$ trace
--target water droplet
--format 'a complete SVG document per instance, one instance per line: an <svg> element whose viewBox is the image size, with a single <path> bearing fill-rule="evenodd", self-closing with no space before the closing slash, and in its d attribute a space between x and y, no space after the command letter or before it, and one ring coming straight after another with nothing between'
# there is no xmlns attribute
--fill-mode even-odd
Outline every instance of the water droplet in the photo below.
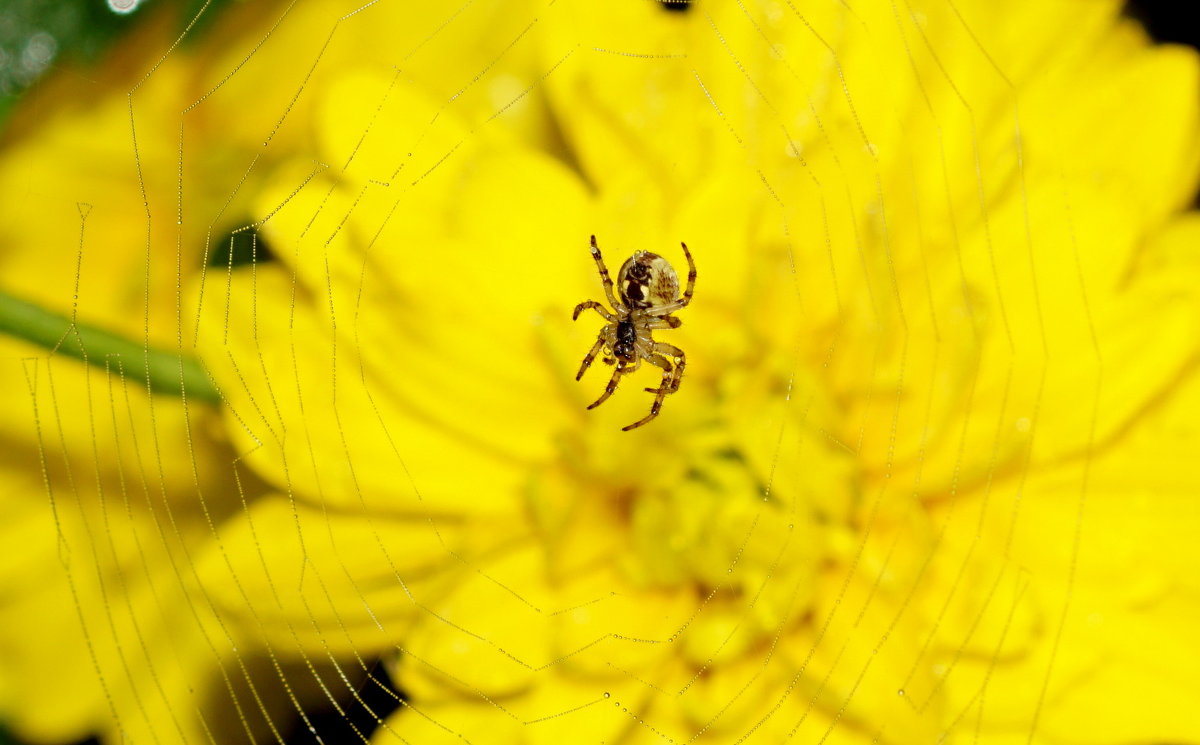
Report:
<svg viewBox="0 0 1200 745"><path fill-rule="evenodd" d="M604 692L603 695L605 699L610 698L610 693L608 692Z"/></svg>
<svg viewBox="0 0 1200 745"><path fill-rule="evenodd" d="M38 76L47 68L54 58L58 50L58 42L55 37L44 31L37 31L29 37L19 55L19 64L23 73L31 79Z"/></svg>
<svg viewBox="0 0 1200 745"><path fill-rule="evenodd" d="M902 697L905 696L905 691L904 689L900 689L897 691L897 695Z"/></svg>

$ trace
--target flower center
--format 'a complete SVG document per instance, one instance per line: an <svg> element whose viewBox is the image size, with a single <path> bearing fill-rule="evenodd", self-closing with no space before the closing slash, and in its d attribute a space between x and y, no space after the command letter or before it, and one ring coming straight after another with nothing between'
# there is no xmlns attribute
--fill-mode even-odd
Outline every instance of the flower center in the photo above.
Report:
<svg viewBox="0 0 1200 745"><path fill-rule="evenodd" d="M779 386L758 384L751 396L705 392L707 406L677 407L676 416L656 422L655 438L636 438L595 428L581 447L580 470L571 476L576 493L587 494L587 505L576 510L570 550L589 552L593 546L607 546L603 566L615 568L624 582L634 588L690 598L684 605L698 610L689 634L699 634L711 656L714 637L742 640L740 644L715 643L728 652L778 634L781 625L805 618L817 574L829 558L831 536L847 532L856 480L852 455L832 445L794 402L786 402ZM664 620L663 638L675 633L681 619Z"/></svg>

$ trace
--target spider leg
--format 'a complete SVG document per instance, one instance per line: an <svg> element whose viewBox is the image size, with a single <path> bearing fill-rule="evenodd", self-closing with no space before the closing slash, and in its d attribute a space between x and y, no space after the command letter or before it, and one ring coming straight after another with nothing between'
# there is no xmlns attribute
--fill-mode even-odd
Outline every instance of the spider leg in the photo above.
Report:
<svg viewBox="0 0 1200 745"><path fill-rule="evenodd" d="M672 302L646 310L645 315L653 317L661 317L677 311L687 306L690 302L694 293L695 282L697 273L693 258L685 243L681 244L689 265L689 270L687 286L681 298Z"/></svg>
<svg viewBox="0 0 1200 745"><path fill-rule="evenodd" d="M671 392L664 387L657 390L657 394L648 415L636 422L622 428L622 431L628 431L644 425L657 417L659 413L666 395ZM646 389L649 391L655 391L655 389Z"/></svg>
<svg viewBox="0 0 1200 745"><path fill-rule="evenodd" d="M577 374L576 379L578 382L582 376L591 365L606 341L606 337L603 330L602 330L595 343L585 357Z"/></svg>
<svg viewBox="0 0 1200 745"><path fill-rule="evenodd" d="M683 372L686 365L686 355L683 350L671 345L659 342L654 344L653 349L654 354L649 360L658 366L663 367L661 363L654 361L653 357L657 357L666 361L665 355L669 355L674 361L674 367L670 375L664 374L662 383L659 388L645 388L647 392L659 393L665 395L676 392L680 385ZM664 370L669 369L664 366Z"/></svg>
<svg viewBox="0 0 1200 745"><path fill-rule="evenodd" d="M580 314L586 309L593 308L609 322L616 322L617 318L613 315L599 302L592 300L588 300L576 306L573 313L573 320L577 320Z"/></svg>
<svg viewBox="0 0 1200 745"><path fill-rule="evenodd" d="M644 358L652 364L659 367L664 371L661 384L659 388L645 388L644 390L648 392L656 393L665 388L672 377L674 369L670 361L665 357L659 354L650 354Z"/></svg>
<svg viewBox="0 0 1200 745"><path fill-rule="evenodd" d="M654 354L647 357L650 362L664 369L663 379L659 388L645 388L646 392L657 393L648 416L623 428L625 432L644 425L658 416L666 396L677 391L679 387L683 370L686 364L686 356L682 350L669 344L655 343L653 348ZM670 362L663 354L671 354L675 361L673 369Z"/></svg>
<svg viewBox="0 0 1200 745"><path fill-rule="evenodd" d="M689 304L693 296L697 272L693 258L688 248L685 243L681 242L681 246L687 259L689 266L688 280L686 289L681 299L681 307L685 307Z"/></svg>
<svg viewBox="0 0 1200 745"><path fill-rule="evenodd" d="M681 299L667 304L650 308L643 311L644 316L651 318L657 318L667 316L680 310L687 305L685 301Z"/></svg>
<svg viewBox="0 0 1200 745"><path fill-rule="evenodd" d="M616 367L612 376L609 381L603 394L597 400L587 407L588 411L598 406L608 399L615 391L617 387L619 379L622 375L637 370L640 366L640 359L637 359L632 366L626 366L624 359Z"/></svg>
<svg viewBox="0 0 1200 745"><path fill-rule="evenodd" d="M599 249L594 235L592 235L590 244L592 255L597 265L598 271L601 277L607 299L612 307L619 313L625 312L625 307L617 299L614 293L614 286Z"/></svg>
<svg viewBox="0 0 1200 745"><path fill-rule="evenodd" d="M682 324L682 320L672 316L654 317L645 322L645 328L652 330L662 330L679 328Z"/></svg>
<svg viewBox="0 0 1200 745"><path fill-rule="evenodd" d="M629 431L638 427L642 426L657 417L661 408L663 400L666 394L660 394L655 400L648 415L642 419L632 424L623 427L621 431Z"/></svg>

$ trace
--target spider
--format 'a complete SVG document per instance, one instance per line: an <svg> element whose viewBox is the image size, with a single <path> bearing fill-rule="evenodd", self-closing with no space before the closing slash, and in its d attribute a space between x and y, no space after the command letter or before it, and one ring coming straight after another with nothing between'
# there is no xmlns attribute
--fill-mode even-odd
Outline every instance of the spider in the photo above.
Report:
<svg viewBox="0 0 1200 745"><path fill-rule="evenodd" d="M628 431L646 424L657 416L666 396L678 390L686 363L684 351L672 345L654 341L652 331L677 328L683 323L671 314L687 306L692 298L697 274L695 264L686 244L681 244L689 265L687 288L680 298L678 276L667 260L657 254L640 250L627 259L618 272L616 293L594 235L591 239L591 250L612 311L596 300L588 300L576 306L572 315L575 321L585 309L594 308L608 323L600 330L597 340L585 357L576 377L579 381L603 348L605 364L617 365L604 393L586 409L596 408L613 394L621 377L638 369L643 360L663 369L660 387L644 389L656 395L649 414L642 419L622 429Z"/></svg>

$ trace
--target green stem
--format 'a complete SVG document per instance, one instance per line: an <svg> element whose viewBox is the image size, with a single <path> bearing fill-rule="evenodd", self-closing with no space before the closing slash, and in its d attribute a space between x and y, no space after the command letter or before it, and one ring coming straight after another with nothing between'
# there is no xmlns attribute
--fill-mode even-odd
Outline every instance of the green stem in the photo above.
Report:
<svg viewBox="0 0 1200 745"><path fill-rule="evenodd" d="M189 397L213 403L220 402L220 396L197 360L164 350L148 349L140 344L102 329L79 322L72 323L69 318L0 291L0 332L19 338L61 355L77 358L95 366L103 367L118 359L122 372L128 379L148 381L151 390L156 393L182 396L185 390Z"/></svg>

